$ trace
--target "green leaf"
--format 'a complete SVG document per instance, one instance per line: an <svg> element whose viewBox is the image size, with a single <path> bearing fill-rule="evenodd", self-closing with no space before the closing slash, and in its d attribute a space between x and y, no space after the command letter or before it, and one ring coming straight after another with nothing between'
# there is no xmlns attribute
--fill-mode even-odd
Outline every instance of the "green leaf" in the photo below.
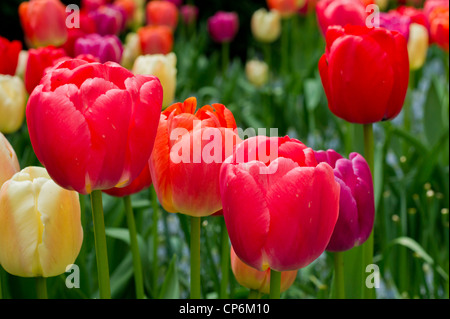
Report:
<svg viewBox="0 0 450 319"><path fill-rule="evenodd" d="M434 81L430 81L430 85L424 107L424 120L423 124L426 138L431 145L435 144L437 139L441 136L445 128L443 121L441 108L442 106L442 100L439 96L439 94Z"/></svg>
<svg viewBox="0 0 450 319"><path fill-rule="evenodd" d="M176 263L178 257L174 254L170 263L163 283L160 292L159 299L180 299L180 291L177 266Z"/></svg>

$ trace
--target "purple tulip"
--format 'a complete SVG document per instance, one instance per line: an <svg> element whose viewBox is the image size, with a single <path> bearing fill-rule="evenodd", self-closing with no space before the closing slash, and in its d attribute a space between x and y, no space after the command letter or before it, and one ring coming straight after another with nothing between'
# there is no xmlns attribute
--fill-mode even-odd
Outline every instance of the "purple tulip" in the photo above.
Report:
<svg viewBox="0 0 450 319"><path fill-rule="evenodd" d="M88 13L89 17L90 17L94 20L96 27L97 33L101 35L119 35L125 28L127 20L127 15L123 8L113 5L103 5Z"/></svg>
<svg viewBox="0 0 450 319"><path fill-rule="evenodd" d="M335 175L335 179L340 185L340 192L339 215L334 231L326 249L333 252L340 251L344 251L360 245L366 241L373 229L375 209L374 202L374 196L372 176L369 166L364 158L359 153L351 153L348 160L344 158L332 149L325 151L315 151L315 156L318 163L325 162L329 164L333 169Z"/></svg>
<svg viewBox="0 0 450 319"><path fill-rule="evenodd" d="M411 18L409 16L403 15L396 11L392 11L388 12L384 12L380 13L380 26L391 31L397 31L403 35L408 42L409 36L409 30L411 22Z"/></svg>
<svg viewBox="0 0 450 319"><path fill-rule="evenodd" d="M196 6L187 4L188 5L183 5L180 9L180 13L182 17L182 20L185 25L189 25L196 22L198 17L198 9Z"/></svg>
<svg viewBox="0 0 450 319"><path fill-rule="evenodd" d="M219 11L213 16L208 19L208 30L213 40L220 43L227 42L231 42L234 38L238 30L239 26L239 20L238 15L234 12L227 12Z"/></svg>
<svg viewBox="0 0 450 319"><path fill-rule="evenodd" d="M120 63L123 51L123 46L121 42L117 36L113 35L108 35L102 36L96 33L87 35L76 40L74 47L75 55L91 54L99 59L101 63L109 61Z"/></svg>

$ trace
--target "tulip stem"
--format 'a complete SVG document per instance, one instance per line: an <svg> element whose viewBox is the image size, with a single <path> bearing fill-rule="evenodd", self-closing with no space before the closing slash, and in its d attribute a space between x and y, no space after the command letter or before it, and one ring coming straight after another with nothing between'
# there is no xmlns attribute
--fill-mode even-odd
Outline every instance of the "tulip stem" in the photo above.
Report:
<svg viewBox="0 0 450 319"><path fill-rule="evenodd" d="M222 45L222 68L223 78L226 79L227 71L229 62L230 48L230 43L228 42L223 42Z"/></svg>
<svg viewBox="0 0 450 319"><path fill-rule="evenodd" d="M270 291L269 298L272 299L280 299L281 291L280 293L281 285L281 272L271 269L270 272Z"/></svg>
<svg viewBox="0 0 450 319"><path fill-rule="evenodd" d="M95 243L97 266L99 290L99 294L101 299L110 299L111 297L110 285L109 270L107 250L105 229L103 209L102 200L102 192L99 190L94 190L91 194L91 200L93 220Z"/></svg>
<svg viewBox="0 0 450 319"><path fill-rule="evenodd" d="M229 275L230 253L229 243L228 238L228 234L226 226L224 219L222 219L221 224L221 245L222 243L221 252L221 273L222 275L220 287L220 299L227 299L227 292Z"/></svg>
<svg viewBox="0 0 450 319"><path fill-rule="evenodd" d="M48 299L47 289L46 278L44 277L37 277L35 278L36 282L36 287L37 299Z"/></svg>
<svg viewBox="0 0 450 319"><path fill-rule="evenodd" d="M345 299L345 291L344 270L344 259L343 252L334 252L334 272L335 270L334 277L334 282L335 298L338 299Z"/></svg>
<svg viewBox="0 0 450 319"><path fill-rule="evenodd" d="M364 124L364 155L367 162L370 168L373 179L374 173L374 145L373 124ZM362 256L363 260L362 267L363 274L365 274L365 270L367 266L373 264L373 252L374 240L373 238L374 232L373 229L369 237L363 245L363 252ZM374 292L373 288L369 288L365 283L365 280L363 280L362 294L364 299L374 299Z"/></svg>
<svg viewBox="0 0 450 319"><path fill-rule="evenodd" d="M153 185L150 188L151 201L153 212L152 216L153 232L152 234L153 238L153 276L153 289L155 297L157 294L158 286L157 288L158 282L158 256L157 258L158 250L158 231L159 209L159 205L156 192Z"/></svg>
<svg viewBox="0 0 450 319"><path fill-rule="evenodd" d="M132 254L134 273L135 284L136 296L137 299L144 299L144 288L143 279L142 266L138 242L138 237L135 220L132 207L131 200L130 196L124 196L123 198L124 202L127 222L130 238L130 245Z"/></svg>
<svg viewBox="0 0 450 319"><path fill-rule="evenodd" d="M190 299L201 299L200 272L200 235L201 217L191 217L190 247L190 270L191 274L190 283Z"/></svg>

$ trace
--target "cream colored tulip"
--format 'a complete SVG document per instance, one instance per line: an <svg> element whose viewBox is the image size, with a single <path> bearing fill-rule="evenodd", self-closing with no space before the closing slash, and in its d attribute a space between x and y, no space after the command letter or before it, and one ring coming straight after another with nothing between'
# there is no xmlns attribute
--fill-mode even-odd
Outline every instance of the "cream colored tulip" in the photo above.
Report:
<svg viewBox="0 0 450 319"><path fill-rule="evenodd" d="M18 63L16 69L15 75L20 77L23 81L24 79L24 77L28 59L28 54L29 54L27 50L21 50L19 54L18 61Z"/></svg>
<svg viewBox="0 0 450 319"><path fill-rule="evenodd" d="M0 188L2 184L8 180L16 173L20 170L18 159L14 150L9 142L4 135L0 132Z"/></svg>
<svg viewBox="0 0 450 319"><path fill-rule="evenodd" d="M408 51L410 67L411 70L416 70L422 67L425 62L427 55L429 40L428 32L427 28L422 25L415 23L410 23L410 29L409 38L407 47Z"/></svg>
<svg viewBox="0 0 450 319"><path fill-rule="evenodd" d="M246 63L245 69L246 75L248 79L253 85L257 87L261 87L262 86L268 82L268 76L269 70L268 66L265 62L258 60L251 60Z"/></svg>
<svg viewBox="0 0 450 319"><path fill-rule="evenodd" d="M256 40L262 42L269 43L273 42L278 39L281 33L281 16L279 12L275 10L267 11L264 7L254 12L251 19L251 29L252 33Z"/></svg>
<svg viewBox="0 0 450 319"><path fill-rule="evenodd" d="M121 65L126 68L128 69L132 69L134 63L137 57L142 54L140 44L140 40L138 34L133 32L129 32L131 33L128 33L125 39L124 48L121 61Z"/></svg>
<svg viewBox="0 0 450 319"><path fill-rule="evenodd" d="M25 117L26 99L27 93L22 79L17 76L4 75L0 75L0 132L5 133L12 133L18 130L21 126Z"/></svg>
<svg viewBox="0 0 450 319"><path fill-rule="evenodd" d="M15 174L11 179L4 183L0 191L0 263L7 272L14 275L24 277L48 277L60 275L65 272L67 266L74 263L81 249L83 234L80 217L80 207L78 193L61 188L51 179L45 169L41 167L28 167Z"/></svg>
<svg viewBox="0 0 450 319"><path fill-rule="evenodd" d="M135 74L144 74L153 75L159 78L160 81L163 88L163 108L169 106L173 101L175 96L177 71L176 67L177 59L175 53L172 52L166 55L161 54L145 55L140 55L135 61L132 70Z"/></svg>

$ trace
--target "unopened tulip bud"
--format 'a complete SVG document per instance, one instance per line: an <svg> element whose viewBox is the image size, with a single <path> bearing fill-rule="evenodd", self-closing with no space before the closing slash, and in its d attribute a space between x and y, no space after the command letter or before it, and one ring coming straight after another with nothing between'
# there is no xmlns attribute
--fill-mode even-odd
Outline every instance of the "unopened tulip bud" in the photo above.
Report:
<svg viewBox="0 0 450 319"><path fill-rule="evenodd" d="M281 17L279 12L275 10L267 11L266 9L262 8L254 12L252 16L251 21L251 30L253 35L258 41L263 42L269 43L273 42L278 39L281 33Z"/></svg>
<svg viewBox="0 0 450 319"><path fill-rule="evenodd" d="M265 62L257 60L251 60L246 63L245 69L246 75L248 79L254 86L259 87L260 87L267 83L268 79L268 75L269 71L268 66Z"/></svg>
<svg viewBox="0 0 450 319"><path fill-rule="evenodd" d="M47 277L56 276L64 273L67 266L74 263L81 248L83 237L83 231L80 218L80 206L77 192L66 190L57 185L49 176L45 169L40 167L28 167L15 174L11 179L4 183L0 191L0 263L5 270L11 274L23 277Z"/></svg>
<svg viewBox="0 0 450 319"><path fill-rule="evenodd" d="M176 76L177 72L176 65L177 59L176 54L172 52L166 55L161 54L145 55L139 56L135 61L132 71L136 74L153 75L159 78L160 81L163 88L163 108L169 106L173 102L176 88Z"/></svg>
<svg viewBox="0 0 450 319"><path fill-rule="evenodd" d="M0 189L2 184L12 177L16 173L20 170L19 163L15 152L13 148L9 142L4 135L0 132Z"/></svg>
<svg viewBox="0 0 450 319"><path fill-rule="evenodd" d="M411 23L410 27L408 45L407 44L410 66L410 70L416 70L422 67L426 59L428 48L429 39L428 32L427 28L422 25L415 23Z"/></svg>
<svg viewBox="0 0 450 319"><path fill-rule="evenodd" d="M17 76L4 75L0 75L0 132L5 133L12 133L18 130L21 126L24 120L26 104L26 99L27 93L22 79Z"/></svg>

